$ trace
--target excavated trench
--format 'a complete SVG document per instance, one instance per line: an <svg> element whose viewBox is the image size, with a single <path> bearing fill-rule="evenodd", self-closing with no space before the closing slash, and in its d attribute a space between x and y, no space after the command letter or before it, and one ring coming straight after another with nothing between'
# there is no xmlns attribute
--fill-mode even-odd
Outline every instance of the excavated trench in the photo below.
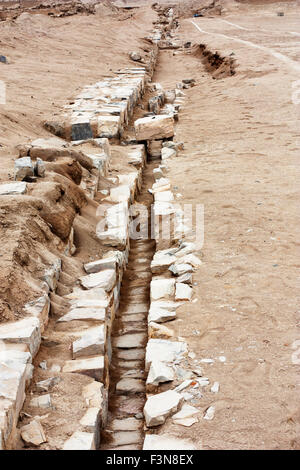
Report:
<svg viewBox="0 0 300 470"><path fill-rule="evenodd" d="M147 208L147 214L143 215L142 224L144 228L138 238L131 241L131 246L127 268L123 278L120 296L121 300L119 309L116 316L112 333L112 360L110 370L110 382L108 420L107 428L102 432L100 450L124 449L142 449L143 443L143 409L146 397L145 382L146 378L144 369L145 359L145 348L148 337L147 319L150 302L150 282L152 277L150 268L150 264L155 250L155 240L151 239L151 206L153 202L153 197L148 191L153 182L153 168L158 165L151 161L144 169L142 190L135 201ZM148 229L148 236L145 238L145 225Z"/></svg>

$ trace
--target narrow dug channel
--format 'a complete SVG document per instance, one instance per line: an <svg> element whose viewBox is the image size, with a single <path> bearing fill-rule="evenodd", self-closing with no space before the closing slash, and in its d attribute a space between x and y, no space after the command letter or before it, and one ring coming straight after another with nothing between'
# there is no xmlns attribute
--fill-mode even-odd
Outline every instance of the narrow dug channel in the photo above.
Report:
<svg viewBox="0 0 300 470"><path fill-rule="evenodd" d="M128 265L122 281L120 306L115 319L112 337L112 359L110 371L110 390L108 420L107 428L101 437L101 450L138 450L142 449L144 437L143 432L143 409L146 399L145 378L145 348L148 337L147 317L150 303L150 284L152 276L150 266L155 250L155 240L151 239L150 213L153 197L148 191L153 182L153 169L156 165L152 162L147 165L144 172L142 189L137 198L137 204L141 204L148 209L148 217L145 221L148 225L148 238L143 231L140 239L131 240L131 246Z"/></svg>

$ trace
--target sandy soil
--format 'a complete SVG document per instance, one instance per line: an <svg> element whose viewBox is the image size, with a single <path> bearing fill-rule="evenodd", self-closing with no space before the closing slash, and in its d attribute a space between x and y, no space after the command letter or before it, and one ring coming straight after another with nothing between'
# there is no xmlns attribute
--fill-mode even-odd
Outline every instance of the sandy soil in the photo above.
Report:
<svg viewBox="0 0 300 470"><path fill-rule="evenodd" d="M186 339L197 359L188 361L195 366L202 358L213 358L214 364L201 364L205 376L220 383L220 392L215 396L207 386L199 403L203 412L212 404L217 409L213 421L202 420L188 429L169 423L163 429L195 441L205 449L300 449L299 366L292 362L293 344L299 337L299 315L297 304L299 300L299 171L297 163L299 138L297 122L299 107L292 102L293 84L298 78L299 39L289 32L297 31L299 17L291 11L284 17L278 17L270 10L260 9L259 15L227 16L221 19L195 19L195 23L209 34L201 33L188 19L182 23L181 34L186 40L206 44L210 49L227 55L233 52L237 62L237 75L215 81L207 75L198 57L163 52L154 79L167 88L184 78L195 78L198 84L187 92L187 103L180 115L176 138L186 143L184 154L170 164L170 178L183 196L181 203L204 204L205 216L205 241L201 251L203 264L194 277L194 302L181 308L178 320L172 323L176 334ZM265 49L260 49L234 39L248 41ZM220 362L219 356L226 356L226 363ZM273 52L283 54L275 58Z"/></svg>

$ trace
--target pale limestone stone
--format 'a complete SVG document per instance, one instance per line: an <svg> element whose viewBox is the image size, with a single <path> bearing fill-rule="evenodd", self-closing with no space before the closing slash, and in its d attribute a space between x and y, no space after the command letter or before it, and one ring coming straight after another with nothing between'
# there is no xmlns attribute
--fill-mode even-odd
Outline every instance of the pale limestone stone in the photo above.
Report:
<svg viewBox="0 0 300 470"><path fill-rule="evenodd" d="M96 234L99 239L104 245L109 246L115 247L119 249L125 249L126 247L127 242L128 238L128 231L127 227L123 226L125 227L118 227L114 228L104 231L99 231L97 227L96 232Z"/></svg>
<svg viewBox="0 0 300 470"><path fill-rule="evenodd" d="M140 443L142 440L142 436L141 432L137 431L131 431L127 430L129 431L117 431L112 434L112 439L109 446L113 447L126 446L124 445L136 444Z"/></svg>
<svg viewBox="0 0 300 470"><path fill-rule="evenodd" d="M153 274L159 274L166 270L170 266L176 261L176 257L172 254L167 252L168 253L162 252L162 253L158 251L154 256L150 266Z"/></svg>
<svg viewBox="0 0 300 470"><path fill-rule="evenodd" d="M37 397L32 398L32 399L29 404L29 406L33 407L44 408L50 408L52 407L52 403L50 394L45 394L47 395L41 395Z"/></svg>
<svg viewBox="0 0 300 470"><path fill-rule="evenodd" d="M27 189L27 183L25 182L16 182L12 183L8 183L2 184L0 186L0 195L12 195L25 194Z"/></svg>
<svg viewBox="0 0 300 470"><path fill-rule="evenodd" d="M192 254L187 254L180 257L180 260L177 261L178 264L189 264L195 268L197 268L201 266L202 262L198 257ZM180 250L177 254L177 256L180 256Z"/></svg>
<svg viewBox="0 0 300 470"><path fill-rule="evenodd" d="M0 398L9 400L13 403L16 415L18 415L23 405L25 397L26 370L27 364L15 363L13 368L8 366L3 363L0 363Z"/></svg>
<svg viewBox="0 0 300 470"><path fill-rule="evenodd" d="M85 399L88 406L92 408L103 408L104 404L104 386L101 382L94 381L89 384L83 387L82 391L82 395L84 399Z"/></svg>
<svg viewBox="0 0 300 470"><path fill-rule="evenodd" d="M22 364L26 364L31 363L32 359L32 357L30 353L25 351L6 349L5 344L0 342L0 363L7 365L9 367L14 368L14 365L17 364L21 363Z"/></svg>
<svg viewBox="0 0 300 470"><path fill-rule="evenodd" d="M50 301L49 296L45 294L37 299L29 302L25 305L24 310L29 314L39 319L40 323L43 327L42 330L48 323L48 317L50 309Z"/></svg>
<svg viewBox="0 0 300 470"><path fill-rule="evenodd" d="M162 202L170 202L174 200L174 195L172 191L165 191L161 192L156 192L154 196L155 196L155 201Z"/></svg>
<svg viewBox="0 0 300 470"><path fill-rule="evenodd" d="M110 195L105 199L107 200L116 203L124 203L128 204L131 198L131 193L130 186L126 184L124 184L116 187L112 187L110 190Z"/></svg>
<svg viewBox="0 0 300 470"><path fill-rule="evenodd" d="M179 263L177 264L172 264L169 268L170 271L176 276L180 276L187 273L193 272L193 268L190 264L184 263Z"/></svg>
<svg viewBox="0 0 300 470"><path fill-rule="evenodd" d="M155 182L152 186L151 190L149 190L149 192L154 194L158 192L169 191L171 188L170 182L168 178L161 178Z"/></svg>
<svg viewBox="0 0 300 470"><path fill-rule="evenodd" d="M113 229L111 228L126 226L128 223L128 205L121 202L110 207L106 212L106 222L108 229Z"/></svg>
<svg viewBox="0 0 300 470"><path fill-rule="evenodd" d="M50 267L46 269L44 274L43 279L48 285L51 291L55 291L57 284L57 282L59 279L61 268L61 259L57 257Z"/></svg>
<svg viewBox="0 0 300 470"><path fill-rule="evenodd" d="M163 161L176 156L177 154L176 150L167 147L163 147L161 152L161 156L162 160Z"/></svg>
<svg viewBox="0 0 300 470"><path fill-rule="evenodd" d="M82 337L79 339L73 342L72 345L73 358L75 359L79 357L92 356L90 355L104 354L105 350L106 336L106 325L103 325L87 329Z"/></svg>
<svg viewBox="0 0 300 470"><path fill-rule="evenodd" d="M114 347L119 348L125 349L132 348L139 348L144 346L145 339L146 337L144 333L137 333L133 334L125 334L121 336L115 337L112 340Z"/></svg>
<svg viewBox="0 0 300 470"><path fill-rule="evenodd" d="M210 390L212 393L218 393L219 391L219 382L214 382L214 383Z"/></svg>
<svg viewBox="0 0 300 470"><path fill-rule="evenodd" d="M80 425L82 426L84 432L97 433L99 432L100 424L100 416L101 408L95 407L90 407L86 412L80 421Z"/></svg>
<svg viewBox="0 0 300 470"><path fill-rule="evenodd" d="M176 318L176 311L175 309L169 310L165 308L161 308L154 305L157 302L152 302L150 306L150 308L148 318L148 323L153 322L159 323L163 323L172 320Z"/></svg>
<svg viewBox="0 0 300 470"><path fill-rule="evenodd" d="M143 393L145 390L145 382L142 380L134 378L126 377L127 378L123 378L117 382L116 387L116 393L124 394L128 394Z"/></svg>
<svg viewBox="0 0 300 470"><path fill-rule="evenodd" d="M181 275L177 278L177 282L181 283L192 284L193 277L191 272L189 272Z"/></svg>
<svg viewBox="0 0 300 470"><path fill-rule="evenodd" d="M193 290L191 287L184 283L176 283L176 289L175 296L175 300L191 300Z"/></svg>
<svg viewBox="0 0 300 470"><path fill-rule="evenodd" d="M148 375L146 383L148 390L148 386L156 386L162 383L173 381L175 377L174 370L163 362L158 360L156 360L151 362L151 364Z"/></svg>
<svg viewBox="0 0 300 470"><path fill-rule="evenodd" d="M146 357L145 362L146 366L146 370L148 370L152 362L156 360L171 363L177 359L181 358L187 351L187 344L184 342L177 342L168 340L160 339L149 339L146 349Z"/></svg>
<svg viewBox="0 0 300 470"><path fill-rule="evenodd" d="M116 257L113 257L109 258L105 258L88 263L84 265L84 268L87 274L97 273L104 270L109 269L116 269L117 261Z"/></svg>
<svg viewBox="0 0 300 470"><path fill-rule="evenodd" d="M214 418L215 412L215 407L213 406L211 406L207 408L203 417L206 420L212 420Z"/></svg>
<svg viewBox="0 0 300 470"><path fill-rule="evenodd" d="M80 278L81 285L87 289L98 287L103 288L107 292L111 291L114 286L116 282L116 271L113 269L107 269L100 272L87 275Z"/></svg>
<svg viewBox="0 0 300 470"><path fill-rule="evenodd" d="M75 288L72 293L64 297L69 300L72 305L72 309L75 308L86 308L90 307L97 308L107 308L109 305L109 296L103 288L97 288L99 287L86 290L79 288Z"/></svg>
<svg viewBox="0 0 300 470"><path fill-rule="evenodd" d="M119 419L115 419L110 423L109 427L114 431L137 431L142 428L143 424L143 422L142 421L135 418L129 417L130 418Z"/></svg>
<svg viewBox="0 0 300 470"><path fill-rule="evenodd" d="M74 320L93 321L105 322L106 313L106 309L100 307L98 308L94 308L90 307L92 308L75 308L69 311L68 313L57 320L59 322L69 322Z"/></svg>
<svg viewBox="0 0 300 470"><path fill-rule="evenodd" d="M173 279L165 279L161 278L163 279L154 279L151 281L150 288L150 293L151 301L153 300L164 299L168 299L173 298L175 290L175 280Z"/></svg>
<svg viewBox="0 0 300 470"><path fill-rule="evenodd" d="M103 380L104 372L104 356L95 356L95 357L84 359L79 359L68 361L66 361L62 371L65 373L80 373L91 377L99 381Z"/></svg>
<svg viewBox="0 0 300 470"><path fill-rule="evenodd" d="M200 410L190 405L185 403L182 407L181 410L174 415L172 416L172 420L180 420L185 418L189 418L194 416L200 413Z"/></svg>
<svg viewBox="0 0 300 470"><path fill-rule="evenodd" d="M196 247L195 243L191 242L183 242L182 244L181 242L179 249L177 250L176 255L178 257L182 257L186 255L191 254L195 251L196 251Z"/></svg>
<svg viewBox="0 0 300 470"><path fill-rule="evenodd" d="M157 426L162 424L166 421L167 417L176 412L183 401L184 400L182 396L173 390L169 390L152 396L148 398L144 407L144 414L147 427Z"/></svg>
<svg viewBox="0 0 300 470"><path fill-rule="evenodd" d="M56 376L57 377L51 377L45 380L37 382L35 385L37 391L44 392L49 390L59 383L61 381L60 377Z"/></svg>
<svg viewBox="0 0 300 470"><path fill-rule="evenodd" d="M146 434L143 447L143 450L197 450L193 443L187 440L179 439L170 435L164 434L157 435L155 434Z"/></svg>
<svg viewBox="0 0 300 470"><path fill-rule="evenodd" d="M173 420L173 423L179 425L187 427L190 427L197 422L198 422L198 419L195 417L186 417L188 418L184 418Z"/></svg>
<svg viewBox="0 0 300 470"><path fill-rule="evenodd" d="M134 126L135 128L136 138L138 141L143 140L157 140L174 136L174 121L172 117L168 115L158 115L149 117L141 118L135 121Z"/></svg>
<svg viewBox="0 0 300 470"><path fill-rule="evenodd" d="M24 178L29 177L33 177L34 175L34 167L33 165L30 157L23 157L16 160L15 159L14 170L14 177L16 181L22 181Z"/></svg>
<svg viewBox="0 0 300 470"><path fill-rule="evenodd" d="M37 176L40 177L44 177L45 175L46 168L45 164L43 160L39 158L37 158L34 168L34 170Z"/></svg>
<svg viewBox="0 0 300 470"><path fill-rule="evenodd" d="M33 317L29 317L23 319L16 322L7 323L0 325L0 340L4 341L4 343L25 343L29 348L31 355L34 356L37 352L39 348L41 340L40 322L39 322L38 318Z"/></svg>
<svg viewBox="0 0 300 470"><path fill-rule="evenodd" d="M167 202L156 201L153 206L154 215L157 217L158 216L164 216L171 215L175 213L175 209L174 204ZM182 230L180 233L182 234Z"/></svg>
<svg viewBox="0 0 300 470"><path fill-rule="evenodd" d="M121 128L121 121L120 116L108 116L102 115L102 116L98 118L97 136L107 138L117 138L119 135Z"/></svg>
<svg viewBox="0 0 300 470"><path fill-rule="evenodd" d="M146 303L139 303L137 304L127 305L126 310L123 311L123 315L129 314L128 315L134 314L143 313L149 312L148 311L148 304Z"/></svg>
<svg viewBox="0 0 300 470"><path fill-rule="evenodd" d="M20 430L23 441L27 444L37 446L47 441L43 428L40 422L36 420L32 420L28 425L22 426Z"/></svg>
<svg viewBox="0 0 300 470"><path fill-rule="evenodd" d="M95 450L94 434L92 433L83 432L79 431L77 431L73 433L73 434L65 443L63 447L63 450Z"/></svg>

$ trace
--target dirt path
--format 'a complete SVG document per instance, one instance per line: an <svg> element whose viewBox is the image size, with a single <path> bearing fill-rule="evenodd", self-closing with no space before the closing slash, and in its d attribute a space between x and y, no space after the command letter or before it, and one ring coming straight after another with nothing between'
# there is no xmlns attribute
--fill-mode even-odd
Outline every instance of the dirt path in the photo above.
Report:
<svg viewBox="0 0 300 470"><path fill-rule="evenodd" d="M248 40L255 35L229 26L228 38L216 33L221 22L203 18L198 20L199 27L205 31L212 29L213 34L202 34L188 19L182 24L181 33L185 40L207 44L210 50L227 54L234 53L238 63L237 75L220 80L212 80L197 57L163 51L154 79L168 89L184 78L196 78L197 86L187 91L187 101L178 123L176 140L185 141L184 154L169 164L171 181L183 196L181 203L205 204L205 239L203 247L203 264L195 278L195 302L179 309L179 319L174 322L176 334L184 338L196 356L191 365L200 365L211 383L218 381L220 385L219 394L212 393L209 387L203 391L201 406L204 412L211 404L217 409L213 421L202 420L188 429L168 423L165 428L185 438L192 438L205 449L291 449L300 447L299 367L293 359L299 332L299 314L297 308L299 285L298 201L299 171L297 164L297 140L299 136L295 119L298 111L290 98L297 75L289 60L284 62L273 59L283 52L292 59L299 54L298 44L283 33L271 38L277 48L272 57L269 52L270 36L259 33L256 37L257 47L245 47ZM257 18L257 30L270 24L269 19ZM287 31L292 29L293 18L286 24ZM200 362L204 359L213 359L212 364ZM245 16L242 24L248 27ZM253 30L252 17L249 22Z"/></svg>

